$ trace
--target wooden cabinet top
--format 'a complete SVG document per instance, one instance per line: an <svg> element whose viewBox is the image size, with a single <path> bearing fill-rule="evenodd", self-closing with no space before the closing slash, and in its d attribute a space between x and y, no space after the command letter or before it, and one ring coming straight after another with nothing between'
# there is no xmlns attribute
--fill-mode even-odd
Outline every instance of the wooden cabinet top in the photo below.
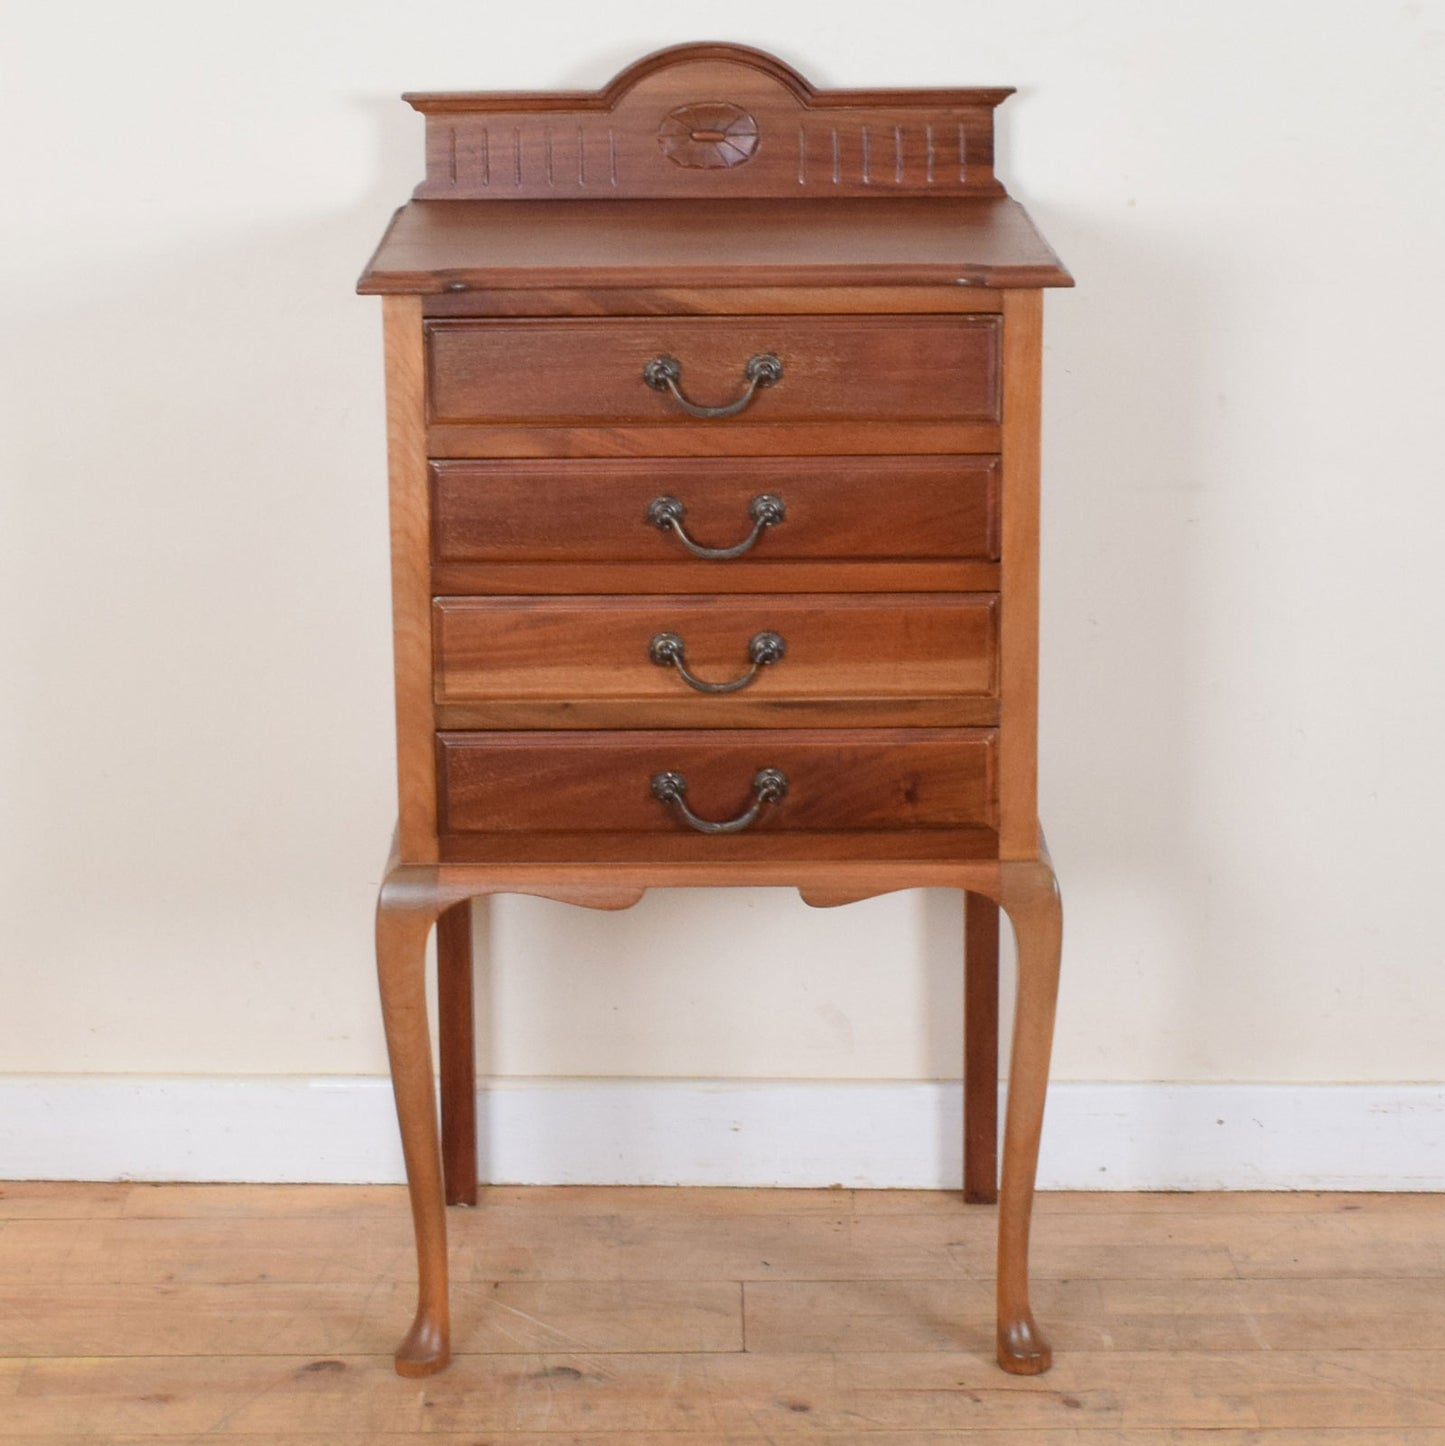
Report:
<svg viewBox="0 0 1445 1446"><path fill-rule="evenodd" d="M993 173L993 113L1008 89L820 91L770 55L731 45L678 46L635 63L599 92L408 95L426 118L427 174L410 203L399 211L358 285L363 293L419 293L565 285L615 286L940 285L1035 287L1070 285L1070 276Z"/></svg>

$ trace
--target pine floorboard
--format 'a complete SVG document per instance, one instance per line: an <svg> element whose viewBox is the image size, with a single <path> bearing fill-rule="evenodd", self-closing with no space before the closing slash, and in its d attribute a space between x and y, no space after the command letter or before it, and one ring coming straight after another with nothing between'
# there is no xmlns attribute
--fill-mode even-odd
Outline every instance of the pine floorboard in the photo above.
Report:
<svg viewBox="0 0 1445 1446"><path fill-rule="evenodd" d="M1037 1379L1008 1378L991 1363L994 1209L964 1206L953 1193L592 1188L486 1188L479 1209L450 1211L455 1359L448 1372L421 1382L396 1378L389 1351L409 1319L414 1266L404 1191L391 1187L56 1184L0 1183L0 1446L135 1446L232 1439L289 1446L668 1446L730 1446L767 1442L943 1446L1445 1446L1445 1201L1440 1196L1312 1194L1043 1194L1035 1216L1035 1306L1055 1345L1055 1370Z"/></svg>

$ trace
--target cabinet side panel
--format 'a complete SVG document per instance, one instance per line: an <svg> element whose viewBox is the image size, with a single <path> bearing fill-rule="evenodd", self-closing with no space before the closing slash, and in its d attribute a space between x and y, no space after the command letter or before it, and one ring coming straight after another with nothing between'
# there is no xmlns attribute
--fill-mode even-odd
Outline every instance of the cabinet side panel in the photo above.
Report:
<svg viewBox="0 0 1445 1446"><path fill-rule="evenodd" d="M393 605L393 633L397 730L400 852L403 862L429 862L437 860L436 769L431 698L432 656L429 564L430 542L429 489L427 476L422 313L419 297L390 296L383 298Z"/></svg>
<svg viewBox="0 0 1445 1446"><path fill-rule="evenodd" d="M1017 290L1004 293L1001 609L1000 618L1001 685L1001 722L998 757L1000 801L1000 857L1007 860L1036 859L1039 855L1037 791L1037 704L1039 603L1040 411L1042 329L1042 293Z"/></svg>

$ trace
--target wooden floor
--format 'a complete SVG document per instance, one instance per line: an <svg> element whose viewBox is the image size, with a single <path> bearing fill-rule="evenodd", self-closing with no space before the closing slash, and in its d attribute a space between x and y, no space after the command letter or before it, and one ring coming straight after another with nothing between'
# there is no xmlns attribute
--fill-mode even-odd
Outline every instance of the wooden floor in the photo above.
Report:
<svg viewBox="0 0 1445 1446"><path fill-rule="evenodd" d="M1032 1380L1003 1376L991 1362L992 1208L964 1207L956 1196L916 1192L489 1189L477 1211L451 1211L456 1359L447 1373L418 1383L393 1376L389 1350L409 1320L412 1255L403 1193L394 1188L6 1184L0 1187L0 1443L205 1441L237 1437L289 1446L392 1446L403 1441L609 1446L805 1441L892 1446L1105 1446L1417 1446L1445 1439L1445 1200L1423 1195L1043 1195L1036 1218L1036 1307L1055 1344L1055 1370Z"/></svg>

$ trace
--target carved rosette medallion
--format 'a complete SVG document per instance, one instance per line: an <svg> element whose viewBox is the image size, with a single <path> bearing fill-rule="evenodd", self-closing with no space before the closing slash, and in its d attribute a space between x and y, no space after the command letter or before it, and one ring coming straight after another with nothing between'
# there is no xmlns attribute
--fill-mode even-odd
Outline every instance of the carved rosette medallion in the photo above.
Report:
<svg viewBox="0 0 1445 1446"><path fill-rule="evenodd" d="M736 105L725 102L703 102L680 107L670 112L659 126L658 139L663 154L677 165L691 169L726 169L744 165L755 156L759 143L759 129L754 117Z"/></svg>

